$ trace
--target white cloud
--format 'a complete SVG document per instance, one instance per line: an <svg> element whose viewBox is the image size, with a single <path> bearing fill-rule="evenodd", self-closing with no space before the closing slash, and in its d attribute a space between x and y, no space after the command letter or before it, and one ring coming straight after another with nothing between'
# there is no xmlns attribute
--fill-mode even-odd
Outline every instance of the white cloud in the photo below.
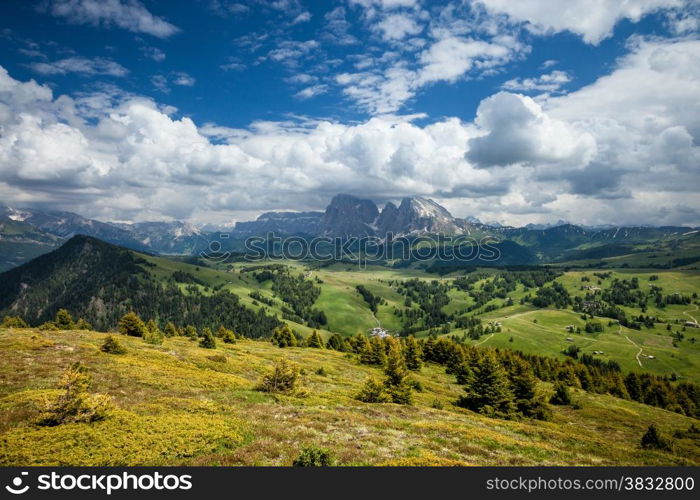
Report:
<svg viewBox="0 0 700 500"><path fill-rule="evenodd" d="M591 134L577 129L568 123L549 117L534 100L528 97L516 94L501 92L482 101L478 108L475 124L487 134L470 139L467 158L482 167L505 166L516 164L534 165L553 164L579 167L587 165L596 152L596 143Z"/></svg>
<svg viewBox="0 0 700 500"><path fill-rule="evenodd" d="M296 93L295 96L298 99L302 100L306 100L319 95L326 93L328 90L328 86L324 84L320 84L307 87Z"/></svg>
<svg viewBox="0 0 700 500"><path fill-rule="evenodd" d="M136 33L142 33L161 38L166 38L178 32L178 28L162 18L151 14L139 0L47 0L41 9L56 17L63 18L74 24L86 24L109 27L114 26Z"/></svg>
<svg viewBox="0 0 700 500"><path fill-rule="evenodd" d="M624 19L636 22L646 15L659 10L679 7L685 4L685 0L569 0L561 1L539 0L472 0L485 5L488 10L494 13L505 13L515 20L527 23L529 28L536 33L548 34L569 31L580 35L587 43L596 44L611 35L614 27L618 22Z"/></svg>
<svg viewBox="0 0 700 500"><path fill-rule="evenodd" d="M379 200L417 194L435 197L459 215L471 215L513 223L539 222L561 218L584 223L700 224L700 200L697 196L700 125L700 40L649 40L637 38L629 44L629 54L618 61L610 74L574 92L535 100L503 91L482 101L474 124L449 117L423 126L413 120L426 116L384 116L353 124L290 118L287 122L256 122L244 130L206 124L200 126L153 101L105 89L102 94L56 98L47 86L15 80L0 68L0 198L9 203L49 203L97 217L144 219L175 217L214 222L244 213L278 208L321 209L334 192L349 192ZM417 72L394 61L394 75L348 74L337 76L342 87L362 92L364 81L376 76L375 86L401 102L416 88L400 86L416 77ZM368 94L355 96L359 100L372 98Z"/></svg>
<svg viewBox="0 0 700 500"><path fill-rule="evenodd" d="M166 59L166 54L160 49L156 47L144 46L141 50L145 56L155 61L160 62Z"/></svg>
<svg viewBox="0 0 700 500"><path fill-rule="evenodd" d="M374 29L381 32L383 39L388 41L393 40L401 40L408 36L412 36L417 35L423 31L423 27L418 24L412 17L405 14L389 14L374 26Z"/></svg>
<svg viewBox="0 0 700 500"><path fill-rule="evenodd" d="M306 11L304 11L296 16L292 21L291 24L294 25L310 21L310 20L312 16L310 12Z"/></svg>
<svg viewBox="0 0 700 500"><path fill-rule="evenodd" d="M70 57L52 62L35 62L28 65L35 72L45 75L64 75L70 73L77 73L90 76L99 75L104 75L120 77L128 75L128 70L118 63L110 59L98 57L94 58L76 57Z"/></svg>
<svg viewBox="0 0 700 500"><path fill-rule="evenodd" d="M506 81L502 86L503 89L511 91L519 91L530 92L534 91L549 92L555 92L560 90L562 86L571 81L571 77L566 71L556 70L550 73L541 75L535 78L517 78Z"/></svg>

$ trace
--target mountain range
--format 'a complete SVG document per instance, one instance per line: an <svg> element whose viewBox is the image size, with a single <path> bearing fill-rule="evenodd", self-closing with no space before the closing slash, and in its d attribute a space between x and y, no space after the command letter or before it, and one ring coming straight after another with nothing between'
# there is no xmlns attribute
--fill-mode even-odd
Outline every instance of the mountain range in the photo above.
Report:
<svg viewBox="0 0 700 500"><path fill-rule="evenodd" d="M691 227L584 227L561 221L552 225L528 225L520 228L482 223L476 217L458 218L433 200L417 196L403 198L398 205L388 201L380 210L374 201L344 194L334 196L324 212L266 212L253 221L237 222L233 229L222 231L209 231L181 221L163 221L128 223L99 221L68 212L0 207L0 271L11 268L55 248L75 235L91 236L106 242L147 253L173 255L197 255L208 247L210 239L224 236L230 249L240 247L242 241L251 236L264 236L272 233L282 237L286 236L347 238L355 236L372 236L384 239L389 234L411 238L435 234L464 235L476 238L490 237L509 242L519 255L518 262L525 264L542 263L565 259L599 258L641 250L635 246L657 242L685 242L698 240L698 230Z"/></svg>

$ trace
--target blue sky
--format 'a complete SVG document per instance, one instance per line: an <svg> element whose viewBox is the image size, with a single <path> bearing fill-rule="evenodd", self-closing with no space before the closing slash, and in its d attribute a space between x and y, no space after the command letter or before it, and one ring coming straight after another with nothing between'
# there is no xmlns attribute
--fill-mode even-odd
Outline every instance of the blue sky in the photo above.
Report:
<svg viewBox="0 0 700 500"><path fill-rule="evenodd" d="M464 0L225 1L45 0L0 3L0 65L7 74L0 86L0 102L6 109L0 144L0 197L14 204L55 206L97 217L130 220L182 218L204 223L245 219L269 209L322 209L333 192L348 192L382 202L413 194L433 197L459 215L516 224L564 219L587 223L699 224L700 206L685 190L697 179L698 157L697 76L690 67L698 60L698 2L694 0L643 0L627 2ZM626 88L637 76L645 84Z"/></svg>

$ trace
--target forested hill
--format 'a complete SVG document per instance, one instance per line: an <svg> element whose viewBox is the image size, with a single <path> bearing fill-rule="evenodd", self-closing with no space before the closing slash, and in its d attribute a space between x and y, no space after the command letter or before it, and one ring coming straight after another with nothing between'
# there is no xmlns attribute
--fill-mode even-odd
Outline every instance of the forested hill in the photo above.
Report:
<svg viewBox="0 0 700 500"><path fill-rule="evenodd" d="M119 318L132 309L142 317L155 320L162 325L169 320L181 325L191 324L199 328L207 327L216 328L221 324L249 337L267 336L280 322L262 310L255 312L243 306L236 295L223 291L205 293L196 286L182 287L174 280L155 279L147 268L153 265L133 251L83 235L75 236L58 249L0 275L0 316L7 314L19 315L32 324L36 325L52 319L59 308L65 308L88 321L97 329L106 330L115 327Z"/></svg>

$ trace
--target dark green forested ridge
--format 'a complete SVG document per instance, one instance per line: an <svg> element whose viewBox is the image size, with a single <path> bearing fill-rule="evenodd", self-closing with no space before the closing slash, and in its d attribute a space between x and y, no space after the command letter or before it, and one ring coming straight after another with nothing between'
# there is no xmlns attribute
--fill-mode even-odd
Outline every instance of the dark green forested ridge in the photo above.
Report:
<svg viewBox="0 0 700 500"><path fill-rule="evenodd" d="M19 315L34 326L52 320L59 309L69 309L75 316L83 318L100 330L112 329L126 312L134 311L142 317L155 320L163 329L169 320L177 324L191 324L198 328L217 328L222 324L249 337L267 336L280 324L276 317L267 314L262 310L256 312L243 306L237 295L224 291L217 291L205 295L198 287L190 286L184 293L174 280L158 281L147 272L148 262L132 251L85 236L75 236L59 249L0 275L0 315Z"/></svg>

